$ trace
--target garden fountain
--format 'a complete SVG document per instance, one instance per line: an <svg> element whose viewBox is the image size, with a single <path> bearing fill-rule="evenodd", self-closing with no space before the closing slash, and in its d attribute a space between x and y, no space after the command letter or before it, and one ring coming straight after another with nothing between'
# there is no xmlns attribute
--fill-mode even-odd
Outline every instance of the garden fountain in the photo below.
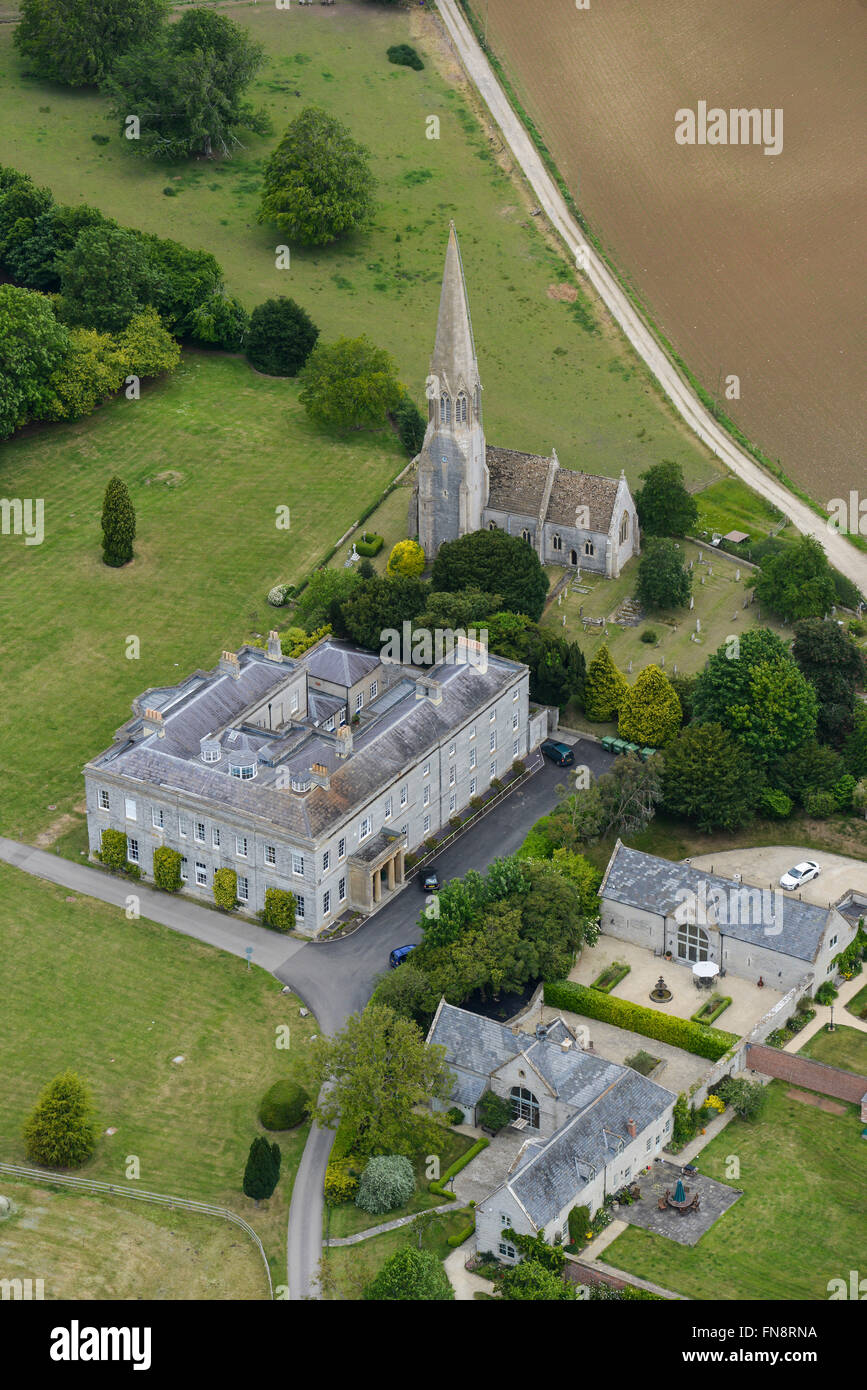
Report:
<svg viewBox="0 0 867 1390"><path fill-rule="evenodd" d="M655 1002L666 1002L672 999L672 992L667 986L664 978L660 976L654 988L650 993L650 998Z"/></svg>

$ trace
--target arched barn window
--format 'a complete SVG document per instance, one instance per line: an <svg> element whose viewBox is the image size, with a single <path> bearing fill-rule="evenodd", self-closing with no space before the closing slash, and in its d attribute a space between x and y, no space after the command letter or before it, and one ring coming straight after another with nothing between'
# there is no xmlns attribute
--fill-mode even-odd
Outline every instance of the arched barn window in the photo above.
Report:
<svg viewBox="0 0 867 1390"><path fill-rule="evenodd" d="M679 957L693 962L706 961L709 957L709 940L705 931L694 923L681 923L678 928L677 951Z"/></svg>
<svg viewBox="0 0 867 1390"><path fill-rule="evenodd" d="M540 1110L538 1100L532 1092L520 1086L512 1087L510 1094L513 1113L513 1120L526 1119L528 1128L540 1129Z"/></svg>

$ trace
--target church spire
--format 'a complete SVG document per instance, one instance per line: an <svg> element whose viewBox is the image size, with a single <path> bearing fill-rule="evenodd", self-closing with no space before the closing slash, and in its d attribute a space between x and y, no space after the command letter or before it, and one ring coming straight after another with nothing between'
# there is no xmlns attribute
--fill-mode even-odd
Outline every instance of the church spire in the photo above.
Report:
<svg viewBox="0 0 867 1390"><path fill-rule="evenodd" d="M466 286L455 225L451 220L445 263L435 344L431 362L431 374L439 378L441 386L455 394L461 386L472 392L479 383L478 369Z"/></svg>

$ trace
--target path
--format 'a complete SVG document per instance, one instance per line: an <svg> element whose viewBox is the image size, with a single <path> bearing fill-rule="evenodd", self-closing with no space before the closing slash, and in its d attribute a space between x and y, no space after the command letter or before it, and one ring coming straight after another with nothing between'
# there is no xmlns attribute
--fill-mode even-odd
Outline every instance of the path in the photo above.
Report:
<svg viewBox="0 0 867 1390"><path fill-rule="evenodd" d="M832 564L867 594L867 557L856 551L842 535L828 529L825 522L732 441L686 384L609 269L585 237L522 124L513 109L455 0L437 0L438 10L460 58L550 222L571 250L581 249L586 275L631 344L647 365L671 402L692 430L731 471L790 518L800 532L814 536L822 544Z"/></svg>
<svg viewBox="0 0 867 1390"><path fill-rule="evenodd" d="M345 1237L333 1237L322 1243L330 1247L350 1246L413 1223L421 1215L448 1213L460 1209L459 1205L453 1202L448 1202L432 1208L427 1208L422 1212L418 1212L366 1229L359 1233Z"/></svg>

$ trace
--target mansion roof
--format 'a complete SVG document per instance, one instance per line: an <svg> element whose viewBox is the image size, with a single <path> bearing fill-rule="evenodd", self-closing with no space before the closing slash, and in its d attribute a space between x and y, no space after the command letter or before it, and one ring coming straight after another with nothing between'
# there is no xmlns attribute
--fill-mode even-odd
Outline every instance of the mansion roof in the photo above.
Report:
<svg viewBox="0 0 867 1390"><path fill-rule="evenodd" d="M543 521L568 528L608 535L611 528L619 484L618 480L563 468L557 465ZM487 445L486 460L490 482L487 506L489 510L510 513L536 521L543 502L552 461L546 457ZM589 525L576 528L576 513L581 506L588 507Z"/></svg>

